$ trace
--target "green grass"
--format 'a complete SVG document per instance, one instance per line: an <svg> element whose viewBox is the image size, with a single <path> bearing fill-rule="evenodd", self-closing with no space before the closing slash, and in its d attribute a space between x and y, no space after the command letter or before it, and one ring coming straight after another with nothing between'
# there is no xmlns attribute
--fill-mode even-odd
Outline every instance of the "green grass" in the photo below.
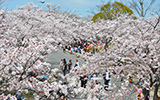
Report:
<svg viewBox="0 0 160 100"><path fill-rule="evenodd" d="M24 90L22 93L22 97L28 100L34 100L34 97L33 92L28 92L27 94Z"/></svg>

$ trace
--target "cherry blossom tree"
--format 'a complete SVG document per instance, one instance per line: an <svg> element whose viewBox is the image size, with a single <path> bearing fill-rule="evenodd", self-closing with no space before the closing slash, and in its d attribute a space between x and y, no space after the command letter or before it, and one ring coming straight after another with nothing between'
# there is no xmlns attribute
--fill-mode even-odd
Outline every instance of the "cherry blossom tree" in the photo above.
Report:
<svg viewBox="0 0 160 100"><path fill-rule="evenodd" d="M117 27L112 28L112 26L106 27L107 33L108 31L108 36L112 37L112 43L116 45L112 47L107 49L107 52L102 52L101 54L97 54L92 60L92 62L94 58L95 62L100 64L104 64L108 67L112 67L115 68L115 72L117 72L119 76L121 73L120 74L121 71L128 72L128 76L130 71L131 74L132 72L133 77L137 77L142 78L143 83L142 88L143 86L143 91L145 98L145 100L149 100L148 95L149 97L149 90L153 87L155 87L155 91L159 90L158 89L159 83L160 68L159 61L159 44L160 46L159 39L160 34L159 29L159 16L157 16L152 19L152 18L137 20L120 19L119 22L114 22L116 23L112 25L117 25ZM155 92L154 97L154 98L157 97L157 92ZM101 37L105 36L106 35L102 35ZM120 70L119 71L119 72L116 71Z"/></svg>
<svg viewBox="0 0 160 100"><path fill-rule="evenodd" d="M160 83L160 70L159 66L160 54L159 48L160 44L159 40L160 38L160 33L159 16L155 16L147 19L135 20L131 18L126 18L125 16L121 16L117 19L110 21L102 21L98 23L94 23L86 20L82 20L74 14L70 14L66 12L60 12L55 5L51 4L46 4L50 10L43 10L37 6L32 3L22 6L18 6L19 10L15 10L5 13L5 9L0 9L0 48L0 56L1 60L0 71L0 90L1 90L0 94L7 92L16 91L20 89L27 89L33 92L35 99L39 99L48 98L54 99L59 88L69 98L73 98L80 94L82 97L86 97L92 90L93 99L103 98L98 96L102 94L109 99L113 99L120 98L124 99L128 98L126 95L135 93L136 89L138 89L135 85L129 84L129 81L125 81L125 83L119 83L118 78L123 76L127 80L129 80L129 76L141 78L142 82L143 93L146 100L148 100L149 93L149 89L155 87L155 98L157 95L158 87ZM105 42L109 38L111 38L110 43L112 43L112 46L107 43L106 50L102 49L103 50L89 58L86 54L82 55L80 56L88 60L89 64L84 65L76 71L74 70L68 75L64 76L60 73L58 75L58 69L50 69L50 64L44 61L45 59L52 51L57 49L59 43L66 44L70 42L73 38L82 39L92 41L96 41L100 39ZM110 92L98 91L91 88L90 82L87 83L87 88L73 87L71 84L75 83L78 84L80 74L84 74L89 75L95 71L98 73L102 74L103 72L99 66L99 65L105 65L105 68L113 69L113 76L116 81L114 81L114 85ZM53 76L56 74L59 76L57 77L72 83L68 84L62 84L62 81ZM49 77L44 81L40 80L44 74ZM39 90L44 92L44 96L40 96ZM72 80L73 76L76 80Z"/></svg>

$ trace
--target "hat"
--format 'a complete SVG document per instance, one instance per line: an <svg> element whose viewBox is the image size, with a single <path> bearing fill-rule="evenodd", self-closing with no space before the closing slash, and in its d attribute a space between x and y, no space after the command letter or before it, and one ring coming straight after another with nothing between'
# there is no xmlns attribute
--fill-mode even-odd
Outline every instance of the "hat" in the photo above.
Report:
<svg viewBox="0 0 160 100"><path fill-rule="evenodd" d="M55 73L54 77L57 78L57 75Z"/></svg>

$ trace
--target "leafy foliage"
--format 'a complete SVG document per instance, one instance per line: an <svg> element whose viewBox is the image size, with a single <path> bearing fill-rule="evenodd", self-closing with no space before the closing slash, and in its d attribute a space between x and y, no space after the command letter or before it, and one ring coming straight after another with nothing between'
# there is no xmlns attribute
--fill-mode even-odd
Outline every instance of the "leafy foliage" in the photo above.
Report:
<svg viewBox="0 0 160 100"><path fill-rule="evenodd" d="M112 20L119 17L121 15L126 15L127 14L129 16L133 14L133 11L125 5L119 2L115 1L113 4L107 3L109 4L105 4L105 5L101 7L101 12L100 12L95 15L94 16L92 19L93 22L95 22L102 19L109 20L107 19ZM134 17L135 19L137 18L135 17Z"/></svg>

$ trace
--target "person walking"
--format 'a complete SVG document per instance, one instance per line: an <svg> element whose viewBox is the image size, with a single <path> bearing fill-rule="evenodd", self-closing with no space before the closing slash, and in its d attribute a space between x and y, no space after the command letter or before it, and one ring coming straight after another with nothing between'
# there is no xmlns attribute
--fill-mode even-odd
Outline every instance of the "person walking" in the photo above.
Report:
<svg viewBox="0 0 160 100"><path fill-rule="evenodd" d="M82 74L80 77L81 85L81 87L84 87L85 81L84 80L84 76Z"/></svg>
<svg viewBox="0 0 160 100"><path fill-rule="evenodd" d="M79 63L77 59L76 59L74 67L78 67L79 69Z"/></svg>
<svg viewBox="0 0 160 100"><path fill-rule="evenodd" d="M110 80L110 74L106 69L106 83L107 87Z"/></svg>
<svg viewBox="0 0 160 100"><path fill-rule="evenodd" d="M84 86L83 84L84 88L86 88L86 86L88 79L87 75L84 75Z"/></svg>
<svg viewBox="0 0 160 100"><path fill-rule="evenodd" d="M59 69L63 70L63 64L64 66L63 60L62 58L61 60Z"/></svg>
<svg viewBox="0 0 160 100"><path fill-rule="evenodd" d="M110 78L110 74L106 69L106 73L104 75L104 88L107 92L109 87L110 83L109 85Z"/></svg>
<svg viewBox="0 0 160 100"><path fill-rule="evenodd" d="M17 100L22 100L21 97L22 94L20 90L16 93L16 96Z"/></svg>
<svg viewBox="0 0 160 100"><path fill-rule="evenodd" d="M64 77L67 73L67 64L66 59L63 59L63 71Z"/></svg>
<svg viewBox="0 0 160 100"><path fill-rule="evenodd" d="M66 51L66 49L64 45L63 47L63 53L67 52Z"/></svg>
<svg viewBox="0 0 160 100"><path fill-rule="evenodd" d="M72 60L69 60L68 67L68 71L69 73L71 69L72 71Z"/></svg>

